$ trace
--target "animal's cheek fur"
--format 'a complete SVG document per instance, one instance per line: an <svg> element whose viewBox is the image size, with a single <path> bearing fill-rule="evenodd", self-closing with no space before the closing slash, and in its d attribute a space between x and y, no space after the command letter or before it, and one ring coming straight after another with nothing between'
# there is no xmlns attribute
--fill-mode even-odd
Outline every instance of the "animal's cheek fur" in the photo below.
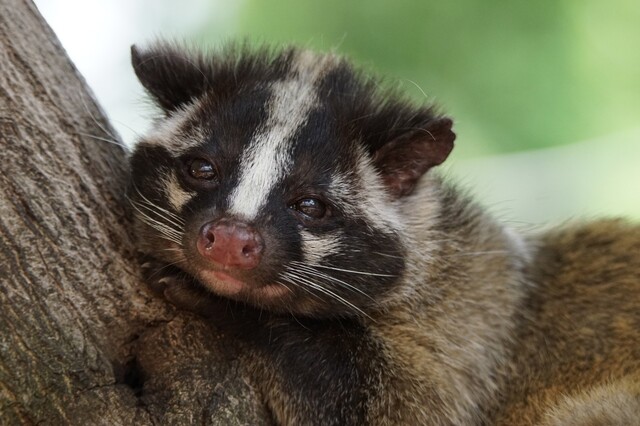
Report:
<svg viewBox="0 0 640 426"><path fill-rule="evenodd" d="M186 203L189 197L177 184L174 173L174 159L162 148L147 146L141 142L132 155L131 162L133 166L129 185L127 189L127 197L136 221L134 232L138 247L146 253L169 262L175 262L181 246L184 232L184 222L180 216L179 211L174 204ZM153 163L153 168L147 165Z"/></svg>
<svg viewBox="0 0 640 426"><path fill-rule="evenodd" d="M398 234L370 229L365 222L351 221L338 228L322 232L307 229L300 232L303 261L293 262L288 266L295 283L309 293L309 297L319 298L323 302L314 313L318 316L347 316L364 312L378 308L376 300L393 290L398 284L404 271L404 249Z"/></svg>

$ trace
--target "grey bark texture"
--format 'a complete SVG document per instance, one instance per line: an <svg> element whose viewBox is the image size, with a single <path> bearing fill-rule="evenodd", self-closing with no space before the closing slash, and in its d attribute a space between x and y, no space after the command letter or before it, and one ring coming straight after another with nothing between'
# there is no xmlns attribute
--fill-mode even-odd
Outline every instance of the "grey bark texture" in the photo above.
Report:
<svg viewBox="0 0 640 426"><path fill-rule="evenodd" d="M268 415L245 377L234 353L234 344L211 325L188 313L178 311L150 293L142 282L131 235L131 217L124 194L126 183L126 154L83 80L32 3L25 0L0 0L0 424L102 424L106 425L185 424L269 424Z"/></svg>

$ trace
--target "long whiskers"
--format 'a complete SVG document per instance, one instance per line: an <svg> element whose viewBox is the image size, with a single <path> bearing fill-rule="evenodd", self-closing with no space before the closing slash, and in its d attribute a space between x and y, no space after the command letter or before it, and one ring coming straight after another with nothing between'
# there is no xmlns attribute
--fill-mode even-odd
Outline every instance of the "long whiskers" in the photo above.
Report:
<svg viewBox="0 0 640 426"><path fill-rule="evenodd" d="M171 213L152 203L147 201L141 202L143 203L134 201L137 206L143 209L148 213L158 217L166 223L166 224L174 227L174 229L181 231L184 227L184 221L176 216L171 216Z"/></svg>
<svg viewBox="0 0 640 426"><path fill-rule="evenodd" d="M149 215L142 211L139 204L131 200L130 200L133 207L138 213L139 217L142 221L155 229L159 231L163 238L168 240L176 244L181 245L181 234L165 224L149 216Z"/></svg>
<svg viewBox="0 0 640 426"><path fill-rule="evenodd" d="M314 267L321 268L343 272L361 275L380 277L388 277L395 278L396 276L397 275L382 274L363 271L359 271L340 268L331 267L324 265L314 265Z"/></svg>
<svg viewBox="0 0 640 426"><path fill-rule="evenodd" d="M170 211L157 205L151 201L140 191L136 185L133 185L137 193L144 202L149 206L162 212L173 219L173 223L182 227L184 224L184 220L179 216L177 214Z"/></svg>
<svg viewBox="0 0 640 426"><path fill-rule="evenodd" d="M87 137L97 140L112 144L124 148L126 148L126 146L118 140L101 137L94 135L86 133L80 132L76 132L76 134Z"/></svg>
<svg viewBox="0 0 640 426"><path fill-rule="evenodd" d="M296 280L291 277L287 276L283 276L281 277L282 281L276 282L284 285L284 282L288 283L300 289L311 296L317 300L321 300L321 298L316 294L311 291L311 290L304 286L301 286ZM285 287L286 287L293 292L289 287L285 285Z"/></svg>
<svg viewBox="0 0 640 426"><path fill-rule="evenodd" d="M101 123L93 114L86 101L84 92L80 92L80 99L83 105L84 110L89 116L96 126L106 134L109 138L104 138L89 134L78 132L78 134L84 136L93 138L99 140L117 145L123 148L127 149L126 145L121 142L117 136L110 132L106 125Z"/></svg>
<svg viewBox="0 0 640 426"><path fill-rule="evenodd" d="M344 287L352 291L359 293L368 298L373 302L377 302L375 299L361 289L355 286L321 271L317 270L313 267L317 265L309 265L302 262L292 261L291 264L295 266L298 272L305 273L309 276L315 277L331 281Z"/></svg>
<svg viewBox="0 0 640 426"><path fill-rule="evenodd" d="M368 318L373 320L368 314L346 299L333 291L321 285L317 282L313 281L311 277L303 276L300 270L293 270L290 268L283 272L281 276L289 282L302 288L308 287L308 289L314 290L327 296L332 299L336 300L356 312Z"/></svg>
<svg viewBox="0 0 640 426"><path fill-rule="evenodd" d="M136 211L140 220L155 229L160 233L161 237L181 247L182 245L182 237L184 233L184 220L174 213L166 209L159 206L151 201L140 192L138 188L133 185L139 196L140 201L127 198L132 206Z"/></svg>

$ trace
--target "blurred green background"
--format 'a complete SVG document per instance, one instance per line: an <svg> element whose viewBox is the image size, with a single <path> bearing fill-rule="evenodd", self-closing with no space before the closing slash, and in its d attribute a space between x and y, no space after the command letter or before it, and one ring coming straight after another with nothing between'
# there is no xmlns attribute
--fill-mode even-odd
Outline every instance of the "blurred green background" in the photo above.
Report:
<svg viewBox="0 0 640 426"><path fill-rule="evenodd" d="M252 39L285 42L294 41L310 47L326 50L334 48L349 55L361 63L393 77L418 99L426 97L443 105L458 121L457 128L466 139L458 148L465 157L548 147L617 132L640 124L640 2L636 0L597 1L593 0L569 1L543 0L535 2L482 0L446 1L403 0L399 1L269 1L245 1L237 16L236 35L249 35ZM215 40L228 36L214 29L203 28L198 35L204 40Z"/></svg>
<svg viewBox="0 0 640 426"><path fill-rule="evenodd" d="M303 0L272 1L248 0L234 2L212 1L137 1L138 23L157 36L175 36L216 46L225 40L242 37L261 42L295 43L315 49L339 51L353 58L358 64L387 76L390 83L399 85L418 101L435 102L456 120L457 146L444 171L467 186L503 218L523 225L607 215L640 216L640 0L521 1L471 0L458 1L380 0L354 1L326 0L322 2ZM198 17L180 29L174 25L181 15L197 13Z"/></svg>

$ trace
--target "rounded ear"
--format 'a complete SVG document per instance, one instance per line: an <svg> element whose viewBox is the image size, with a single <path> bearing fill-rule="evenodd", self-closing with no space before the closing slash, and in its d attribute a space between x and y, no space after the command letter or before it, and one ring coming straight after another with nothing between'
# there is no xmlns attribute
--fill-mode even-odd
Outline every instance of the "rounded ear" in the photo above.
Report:
<svg viewBox="0 0 640 426"><path fill-rule="evenodd" d="M431 168L444 162L452 150L456 134L452 130L452 120L448 118L432 118L419 128L410 130L383 145L373 154L373 162L382 176L384 183L393 197L398 199L411 193L420 177Z"/></svg>
<svg viewBox="0 0 640 426"><path fill-rule="evenodd" d="M136 75L143 86L161 108L168 112L175 110L203 93L209 85L208 76L212 75L210 68L198 55L190 54L187 50L167 45L157 45L141 51L137 46L131 45L131 57L132 65Z"/></svg>

